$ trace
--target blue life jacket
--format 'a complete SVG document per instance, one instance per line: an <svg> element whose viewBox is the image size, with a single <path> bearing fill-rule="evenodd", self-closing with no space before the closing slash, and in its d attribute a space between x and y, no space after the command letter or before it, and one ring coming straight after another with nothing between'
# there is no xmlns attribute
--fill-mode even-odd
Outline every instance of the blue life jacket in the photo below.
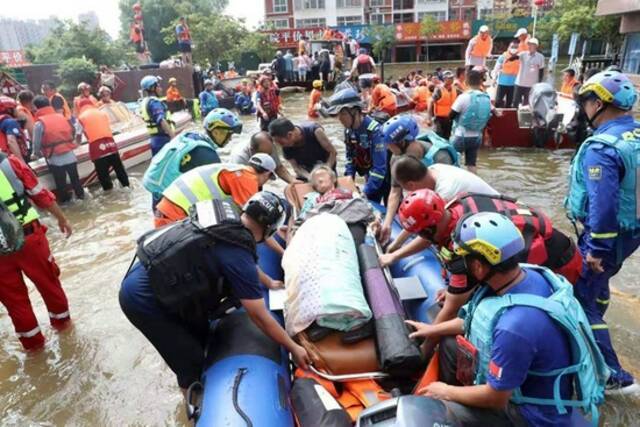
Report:
<svg viewBox="0 0 640 427"><path fill-rule="evenodd" d="M186 132L180 134L168 143L153 157L151 162L143 177L143 186L150 192L156 194L161 194L175 179L181 175L180 168L183 158L194 149L198 147L204 147L216 151L214 143L209 137L203 134L195 132Z"/></svg>
<svg viewBox="0 0 640 427"><path fill-rule="evenodd" d="M204 90L199 95L201 115L204 119L208 113L214 109L219 107L219 103L216 95L212 91L208 91Z"/></svg>
<svg viewBox="0 0 640 427"><path fill-rule="evenodd" d="M569 193L565 201L565 206L571 219L583 221L587 215L586 211L588 196L585 179L583 175L583 160L589 146L598 149L591 144L600 144L613 147L622 159L625 169L625 173L619 188L618 216L617 220L621 230L636 230L640 228L640 210L638 206L640 199L640 186L638 182L638 177L640 173L640 127L632 131L626 132L619 137L613 135L603 134L591 136L582 144L571 164L570 173Z"/></svg>
<svg viewBox="0 0 640 427"><path fill-rule="evenodd" d="M476 131L480 131L484 129L491 116L491 102L488 94L479 90L473 90L469 93L471 98L468 108L459 116L455 122L456 126L460 126L467 130Z"/></svg>
<svg viewBox="0 0 640 427"><path fill-rule="evenodd" d="M544 267L527 264L521 264L525 269L538 271L555 291L547 298L531 294L509 294L493 297L485 297L488 288L484 287L477 291L470 302L461 309L460 316L464 318L464 326L465 336L478 350L479 357L475 383L482 384L486 382L493 341L493 331L500 317L506 309L515 306L526 306L539 309L547 313L561 328L569 339L573 364L567 367L546 371L529 371L527 375L538 376L554 376L554 399L546 399L523 396L519 388L513 391L511 401L516 404L527 404L555 406L559 414L567 414L567 407L577 407L592 415L592 421L596 427L599 415L597 406L604 402L604 389L610 373L593 335L589 322L579 302L573 295L573 288L564 277L556 275ZM566 375L572 375L575 393L575 400L563 400L560 394L561 378Z"/></svg>
<svg viewBox="0 0 640 427"><path fill-rule="evenodd" d="M452 160L452 164L459 167L459 154L450 142L431 131L426 131L426 132L418 136L416 140L428 142L432 144L430 148L426 153L422 160L422 161L427 167L436 163L435 158L437 153L442 150L446 150L449 154Z"/></svg>

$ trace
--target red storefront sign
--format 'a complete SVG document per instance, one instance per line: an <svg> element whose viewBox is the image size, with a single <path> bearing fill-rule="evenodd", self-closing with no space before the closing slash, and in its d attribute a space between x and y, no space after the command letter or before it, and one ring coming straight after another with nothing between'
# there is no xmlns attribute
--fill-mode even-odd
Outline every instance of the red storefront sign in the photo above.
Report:
<svg viewBox="0 0 640 427"><path fill-rule="evenodd" d="M304 29L295 29L277 30L265 31L264 33L268 34L271 42L280 48L295 47L304 35L310 40L322 39L324 28L306 28Z"/></svg>
<svg viewBox="0 0 640 427"><path fill-rule="evenodd" d="M1 63L9 67L18 67L27 65L31 64L27 60L23 50L8 50L6 51L0 51L0 63Z"/></svg>
<svg viewBox="0 0 640 427"><path fill-rule="evenodd" d="M439 22L440 28L439 32L429 37L428 41L433 42L469 39L471 36L471 25L464 21L457 21L443 21ZM420 23L402 23L395 25L396 31L396 39L401 42L412 41L423 41L428 39L420 34Z"/></svg>

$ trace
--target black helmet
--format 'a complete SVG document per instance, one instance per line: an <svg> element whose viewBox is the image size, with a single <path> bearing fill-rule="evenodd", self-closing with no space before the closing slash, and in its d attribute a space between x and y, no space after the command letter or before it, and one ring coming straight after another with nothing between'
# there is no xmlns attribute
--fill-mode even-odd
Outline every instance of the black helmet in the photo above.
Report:
<svg viewBox="0 0 640 427"><path fill-rule="evenodd" d="M322 102L322 106L320 110L321 113L326 116L335 116L344 108L350 108L355 107L360 109L364 109L364 104L356 91L351 88L345 88L335 93L329 98Z"/></svg>
<svg viewBox="0 0 640 427"><path fill-rule="evenodd" d="M284 225L286 214L286 209L281 199L275 194L269 191L262 191L257 193L248 200L243 209L245 213L255 221L264 227L264 239L271 237L278 229Z"/></svg>

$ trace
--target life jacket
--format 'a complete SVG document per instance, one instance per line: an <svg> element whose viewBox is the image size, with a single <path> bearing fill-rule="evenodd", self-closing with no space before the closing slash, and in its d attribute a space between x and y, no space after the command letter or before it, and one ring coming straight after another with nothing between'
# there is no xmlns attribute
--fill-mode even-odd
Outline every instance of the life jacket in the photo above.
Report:
<svg viewBox="0 0 640 427"><path fill-rule="evenodd" d="M441 95L440 98L434 102L434 110L435 116L439 117L443 117L447 118L451 110L452 105L457 97L457 92L453 86L448 90L443 86L439 87Z"/></svg>
<svg viewBox="0 0 640 427"><path fill-rule="evenodd" d="M471 98L468 108L459 116L455 122L457 126L460 126L467 130L476 131L480 131L484 129L491 116L491 103L490 96L485 92L478 90L473 90L469 92Z"/></svg>
<svg viewBox="0 0 640 427"><path fill-rule="evenodd" d="M31 204L27 196L26 190L22 181L17 176L10 163L8 155L4 153L0 152L0 201L5 204L8 209L16 218L22 226L26 225L39 218L39 214Z"/></svg>
<svg viewBox="0 0 640 427"><path fill-rule="evenodd" d="M18 146L22 155L25 160L29 158L29 149L27 145L27 136L24 129L20 129L20 134L16 136ZM0 152L10 153L7 136L4 132L0 132ZM8 118L14 118L6 114L2 114L0 117L0 123L4 120Z"/></svg>
<svg viewBox="0 0 640 427"><path fill-rule="evenodd" d="M490 50L492 46L492 41L489 35L484 41L480 36L476 36L471 40L475 42L474 46L471 51L471 56L486 58L491 54Z"/></svg>
<svg viewBox="0 0 640 427"><path fill-rule="evenodd" d="M371 64L370 57L369 55L363 54L359 54L356 59L357 64L357 68L358 74L369 74L373 72L373 68Z"/></svg>
<svg viewBox="0 0 640 427"><path fill-rule="evenodd" d="M426 131L426 132L418 136L416 140L430 143L431 145L423 157L422 161L427 167L436 163L436 156L440 151L445 150L450 156L453 165L459 166L459 155L451 143L438 135L432 131Z"/></svg>
<svg viewBox="0 0 640 427"><path fill-rule="evenodd" d="M89 142L89 149L90 159L94 161L100 158L114 153L118 151L118 147L114 140L110 125L110 120L108 114L96 108L87 108L79 115L78 119Z"/></svg>
<svg viewBox="0 0 640 427"><path fill-rule="evenodd" d="M63 115L56 112L51 106L38 109L36 113L36 118L43 126L43 135L41 145L41 150L44 157L49 158L53 155L60 155L72 151L77 147L74 141L74 130L71 124Z"/></svg>
<svg viewBox="0 0 640 427"><path fill-rule="evenodd" d="M518 45L518 53L526 51L528 51L528 45L529 37L527 37L524 41L520 41Z"/></svg>
<svg viewBox="0 0 640 427"><path fill-rule="evenodd" d="M318 117L318 113L315 108L316 103L320 101L322 95L321 91L317 90L318 89L313 89L310 96L309 100L308 109L308 116L311 117Z"/></svg>
<svg viewBox="0 0 640 427"><path fill-rule="evenodd" d="M583 142L571 163L570 173L569 193L565 201L565 206L571 219L583 221L587 215L587 209L588 194L583 174L583 160L589 146L594 145L597 150L597 144L613 147L621 158L625 168L625 174L620 184L619 190L617 222L623 231L640 229L640 210L637 206L640 199L640 185L637 181L637 177L640 172L640 164L638 160L640 156L640 122L638 127L632 131L626 132L619 137L613 135L603 134L591 136ZM595 166L593 170L593 174L602 174Z"/></svg>
<svg viewBox="0 0 640 427"><path fill-rule="evenodd" d="M208 271L205 254L213 246L221 242L247 249L256 260L256 243L252 234L241 222L239 213L230 201L211 200L207 202L197 204L188 217L183 220L149 232L138 238L136 254L149 274L150 284L156 298L168 310L185 318L201 318L213 313L218 318L227 310L219 310L227 299L231 304L227 308L238 305L229 288L223 277L213 277Z"/></svg>
<svg viewBox="0 0 640 427"><path fill-rule="evenodd" d="M215 151L214 144L212 140L207 136L203 134L195 132L187 132L179 135L167 144L153 157L149 166L144 175L142 180L144 188L150 192L156 194L160 194L181 175L180 168L183 159L194 149L201 147Z"/></svg>
<svg viewBox="0 0 640 427"><path fill-rule="evenodd" d="M191 39L189 27L185 24L181 24L182 28L182 32L178 32L178 38L180 42L189 42Z"/></svg>
<svg viewBox="0 0 640 427"><path fill-rule="evenodd" d="M140 106L141 110L141 115L146 124L149 135L152 136L157 134L161 132L159 126L154 122L152 117L149 111L149 103L152 99L160 101L157 97L145 97L142 101ZM174 127L173 121L171 119L171 113L167 107L165 102L161 101L165 109L165 120L169 123L171 127Z"/></svg>
<svg viewBox="0 0 640 427"><path fill-rule="evenodd" d="M573 94L573 90L575 86L580 83L574 78L572 80L567 83L563 83L561 87L560 92L564 94L571 95Z"/></svg>
<svg viewBox="0 0 640 427"><path fill-rule="evenodd" d="M366 116L363 123L367 126L365 132L358 132L352 129L345 129L345 144L348 158L354 166L356 173L362 176L366 176L371 170L373 166L373 158L372 151L374 147L373 141L376 133L381 130L381 124L372 117L368 115L369 121L368 125Z"/></svg>
<svg viewBox="0 0 640 427"><path fill-rule="evenodd" d="M508 61L506 60L512 56L508 51L503 53L504 60L503 60L501 72L506 75L514 76L518 74L520 65L520 61L518 60Z"/></svg>
<svg viewBox="0 0 640 427"><path fill-rule="evenodd" d="M372 106L378 108L392 116L396 113L397 104L396 97L392 90L386 85L381 83L381 84L376 85L372 93Z"/></svg>
<svg viewBox="0 0 640 427"><path fill-rule="evenodd" d="M220 163L198 167L183 174L176 178L163 192L163 196L188 213L190 207L199 201L212 200L225 200L232 201L232 196L224 191L221 187L218 180L220 172L224 170L231 171L239 171L246 168L246 166Z"/></svg>
<svg viewBox="0 0 640 427"><path fill-rule="evenodd" d="M129 38L131 42L135 44L139 44L142 40L142 31L139 25L135 23L131 25Z"/></svg>
<svg viewBox="0 0 640 427"><path fill-rule="evenodd" d="M76 96L73 100L73 112L77 117L80 113L84 105L87 105L87 103L83 103L83 101L88 100L90 101L92 105L97 107L98 106L98 102L92 94L88 97ZM81 107L81 103L83 104Z"/></svg>
<svg viewBox="0 0 640 427"><path fill-rule="evenodd" d="M493 297L484 297L489 289L485 286L475 293L471 301L461 309L464 325L465 336L478 350L479 361L475 381L476 385L486 383L495 326L501 315L509 308L515 306L526 306L536 308L548 314L563 331L568 338L570 343L572 360L570 366L548 371L529 371L527 375L547 377L552 376L556 377L553 399L547 399L524 396L519 388L513 391L511 401L517 405L526 404L555 406L559 414L566 414L569 407L577 407L592 417L592 423L597 426L599 413L597 406L603 403L605 385L610 373L593 335L589 322L579 302L573 295L573 287L561 276L555 275L545 267L523 264L524 268L539 272L552 287L554 293L547 298L531 294L509 294ZM576 400L565 400L561 397L559 384L562 377L572 374Z"/></svg>
<svg viewBox="0 0 640 427"><path fill-rule="evenodd" d="M259 96L260 105L269 117L276 117L279 105L279 101L277 93L275 89L272 87L268 90L264 92L264 89L260 89L260 98Z"/></svg>
<svg viewBox="0 0 640 427"><path fill-rule="evenodd" d="M419 112L425 111L428 107L429 100L431 95L428 87L424 86L420 86L416 88L416 90L413 99L415 103L415 110Z"/></svg>

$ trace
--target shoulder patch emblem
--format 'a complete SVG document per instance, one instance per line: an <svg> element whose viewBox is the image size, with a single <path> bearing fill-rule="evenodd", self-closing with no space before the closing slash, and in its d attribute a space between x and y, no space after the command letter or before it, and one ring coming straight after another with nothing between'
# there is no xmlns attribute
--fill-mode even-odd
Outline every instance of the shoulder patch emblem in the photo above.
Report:
<svg viewBox="0 0 640 427"><path fill-rule="evenodd" d="M590 166L588 167L588 171L589 179L592 180L600 180L602 175L602 171L601 166Z"/></svg>

